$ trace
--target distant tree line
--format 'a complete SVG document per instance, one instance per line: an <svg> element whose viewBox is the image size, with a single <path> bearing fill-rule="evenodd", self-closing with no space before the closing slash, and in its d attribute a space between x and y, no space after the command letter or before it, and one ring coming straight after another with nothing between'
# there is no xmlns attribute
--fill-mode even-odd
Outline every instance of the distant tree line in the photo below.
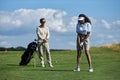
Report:
<svg viewBox="0 0 120 80"><path fill-rule="evenodd" d="M19 46L17 47L11 47L7 48L3 47L0 47L0 51L25 51L27 49L25 47ZM50 51L69 51L69 49L50 49Z"/></svg>
<svg viewBox="0 0 120 80"><path fill-rule="evenodd" d="M0 47L0 51L21 51L26 50L26 48L19 46L18 47L14 47L16 48L12 47L7 48L3 47Z"/></svg>

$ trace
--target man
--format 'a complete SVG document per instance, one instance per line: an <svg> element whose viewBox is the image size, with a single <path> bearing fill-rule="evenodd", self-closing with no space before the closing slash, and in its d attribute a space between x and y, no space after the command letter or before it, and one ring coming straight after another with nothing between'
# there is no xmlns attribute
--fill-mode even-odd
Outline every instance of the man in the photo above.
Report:
<svg viewBox="0 0 120 80"><path fill-rule="evenodd" d="M39 57L41 62L41 66L44 67L45 67L43 54L43 50L46 50L46 55L48 63L50 67L53 67L51 60L51 56L50 53L48 40L50 36L49 30L48 27L45 26L46 21L45 18L41 18L40 21L41 25L37 28L36 32L38 37L38 47Z"/></svg>

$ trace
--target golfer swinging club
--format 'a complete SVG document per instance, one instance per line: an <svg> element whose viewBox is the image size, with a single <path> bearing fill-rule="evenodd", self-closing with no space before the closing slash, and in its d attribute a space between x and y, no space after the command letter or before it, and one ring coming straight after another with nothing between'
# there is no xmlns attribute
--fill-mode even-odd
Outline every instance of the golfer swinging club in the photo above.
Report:
<svg viewBox="0 0 120 80"><path fill-rule="evenodd" d="M85 15L84 14L80 14L78 20L77 27L76 25L77 39L77 58L76 63L77 61L76 68L75 67L74 71L80 71L80 66L81 54L84 46L86 56L88 61L89 67L88 71L91 72L93 72L92 63L90 54L89 49L90 48L89 45L90 47L89 43L89 39L91 31L91 22L89 18Z"/></svg>

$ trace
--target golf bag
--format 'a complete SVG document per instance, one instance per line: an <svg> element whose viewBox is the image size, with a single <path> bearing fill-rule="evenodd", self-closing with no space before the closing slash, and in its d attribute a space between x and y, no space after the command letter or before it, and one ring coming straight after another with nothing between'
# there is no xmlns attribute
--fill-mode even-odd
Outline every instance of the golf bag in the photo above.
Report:
<svg viewBox="0 0 120 80"><path fill-rule="evenodd" d="M37 44L36 42L32 42L30 43L29 43L26 50L21 57L21 61L20 61L19 65L27 65L33 57L33 54L35 50L36 52Z"/></svg>

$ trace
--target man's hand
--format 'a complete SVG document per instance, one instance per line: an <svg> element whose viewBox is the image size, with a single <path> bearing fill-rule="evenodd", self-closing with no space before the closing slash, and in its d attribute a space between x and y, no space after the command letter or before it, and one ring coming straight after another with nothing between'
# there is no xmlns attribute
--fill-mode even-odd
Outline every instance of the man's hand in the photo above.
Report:
<svg viewBox="0 0 120 80"><path fill-rule="evenodd" d="M48 42L48 39L43 39L44 44L46 42Z"/></svg>

